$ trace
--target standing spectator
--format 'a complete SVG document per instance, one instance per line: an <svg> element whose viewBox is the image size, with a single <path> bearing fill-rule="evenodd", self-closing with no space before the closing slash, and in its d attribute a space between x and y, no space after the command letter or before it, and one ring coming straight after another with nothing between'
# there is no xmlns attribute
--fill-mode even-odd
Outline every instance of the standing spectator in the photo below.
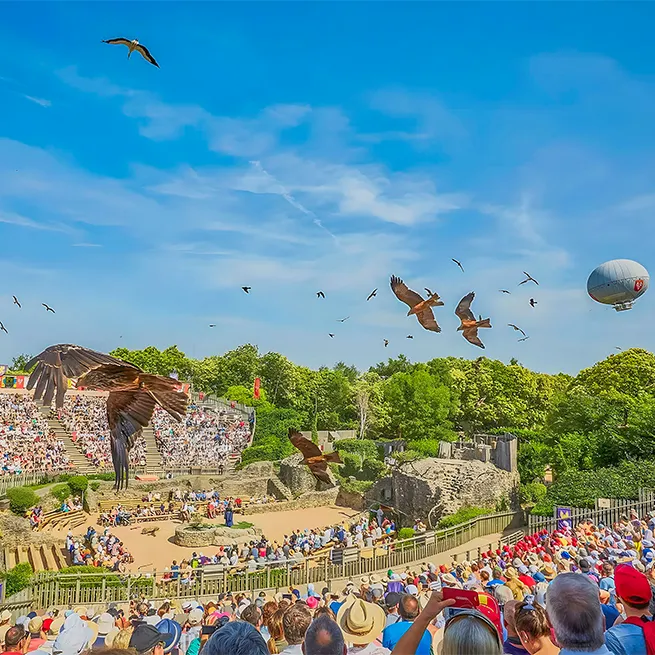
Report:
<svg viewBox="0 0 655 655"><path fill-rule="evenodd" d="M306 632L312 620L311 612L306 604L298 604L293 605L284 613L283 622L284 637L288 645L281 653L281 655L301 655L302 651L301 646Z"/></svg>
<svg viewBox="0 0 655 655"><path fill-rule="evenodd" d="M649 610L649 606L652 596L652 591L648 580L644 574L636 570L631 564L621 564L615 569L614 576L617 597L623 605L626 616L625 621L608 629L605 634L605 642L610 651L616 655L646 655L647 649L644 634L645 629L655 630L655 626L652 622L652 615Z"/></svg>
<svg viewBox="0 0 655 655"><path fill-rule="evenodd" d="M521 642L527 652L531 655L557 655L560 649L552 643L550 636L550 628L545 611L539 604L531 604L523 602L518 604L514 609L514 623Z"/></svg>
<svg viewBox="0 0 655 655"><path fill-rule="evenodd" d="M575 573L562 573L553 580L548 589L546 597L548 618L554 631L557 642L561 648L560 655L572 655L582 652L597 655L612 655L605 644L603 615L600 606L598 588L588 576Z"/></svg>
<svg viewBox="0 0 655 655"><path fill-rule="evenodd" d="M392 651L402 636L409 630L419 613L419 607L417 598L408 594L403 594L399 603L399 612L401 620L390 626L385 628L383 632L383 646ZM430 655L431 645L431 636L427 628L421 637L419 645L415 655Z"/></svg>
<svg viewBox="0 0 655 655"><path fill-rule="evenodd" d="M261 631L262 623L262 612L253 602L243 608L241 611L240 619L245 622L249 623L259 631Z"/></svg>
<svg viewBox="0 0 655 655"><path fill-rule="evenodd" d="M505 628L507 632L507 637L503 645L503 651L508 655L527 655L527 652L517 632L515 621L515 613L520 601L510 600L504 604L503 615L503 620Z"/></svg>
<svg viewBox="0 0 655 655"><path fill-rule="evenodd" d="M381 638L385 623L385 616L384 611L379 605L366 602L351 595L340 609L337 618L337 622L344 636L345 640L351 644L347 651L348 655L387 655L391 652L381 644Z"/></svg>
<svg viewBox="0 0 655 655"><path fill-rule="evenodd" d="M159 632L155 626L145 623L139 623L135 628L130 639L129 646L136 651L138 655L164 655L164 643L172 638L172 634Z"/></svg>
<svg viewBox="0 0 655 655"><path fill-rule="evenodd" d="M327 616L323 615L314 620L310 625L306 633L302 647L302 652L306 655L346 655L346 647L343 634L336 622Z"/></svg>
<svg viewBox="0 0 655 655"><path fill-rule="evenodd" d="M272 655L277 655L285 650L289 646L284 636L283 619L285 612L285 608L280 607L268 620L267 625L270 636L267 642L268 651Z"/></svg>
<svg viewBox="0 0 655 655"><path fill-rule="evenodd" d="M392 592L386 594L385 603L387 612L385 620L385 628L396 623L401 620L398 610L398 606L401 598L401 594L396 592Z"/></svg>

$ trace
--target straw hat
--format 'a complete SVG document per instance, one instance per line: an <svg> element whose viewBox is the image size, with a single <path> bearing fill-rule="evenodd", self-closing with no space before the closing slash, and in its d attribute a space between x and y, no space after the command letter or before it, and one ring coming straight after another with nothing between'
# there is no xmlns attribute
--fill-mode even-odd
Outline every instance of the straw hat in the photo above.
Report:
<svg viewBox="0 0 655 655"><path fill-rule="evenodd" d="M65 621L65 617L63 615L53 620L48 631L50 635L58 635Z"/></svg>
<svg viewBox="0 0 655 655"><path fill-rule="evenodd" d="M550 581L555 578L557 574L555 568L550 564L546 564L542 567L541 571L545 578Z"/></svg>
<svg viewBox="0 0 655 655"><path fill-rule="evenodd" d="M507 580L518 579L518 574L517 570L513 567L508 567L504 572L504 576Z"/></svg>
<svg viewBox="0 0 655 655"><path fill-rule="evenodd" d="M105 648L112 648L114 640L120 631L118 627L113 627L105 636Z"/></svg>
<svg viewBox="0 0 655 655"><path fill-rule="evenodd" d="M92 648L94 644L98 637L99 632L99 628L98 624L92 621L86 621L85 624L91 630L92 635L88 642L88 648Z"/></svg>
<svg viewBox="0 0 655 655"><path fill-rule="evenodd" d="M385 626L385 614L383 609L378 605L366 602L351 595L339 609L336 619L342 631L346 641L358 645L370 644L378 638Z"/></svg>

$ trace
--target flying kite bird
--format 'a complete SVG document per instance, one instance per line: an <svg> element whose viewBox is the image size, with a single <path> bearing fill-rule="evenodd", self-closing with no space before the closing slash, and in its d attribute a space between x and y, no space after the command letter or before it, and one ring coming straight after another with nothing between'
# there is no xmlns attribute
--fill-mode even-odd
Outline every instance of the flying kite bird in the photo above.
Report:
<svg viewBox="0 0 655 655"><path fill-rule="evenodd" d="M247 294L248 294L252 287L248 286L241 286L242 290Z"/></svg>
<svg viewBox="0 0 655 655"><path fill-rule="evenodd" d="M510 294L512 293L508 290L504 289L500 289L499 292L506 294Z"/></svg>
<svg viewBox="0 0 655 655"><path fill-rule="evenodd" d="M114 39L104 40L101 42L108 44L118 44L128 46L128 60L131 56L132 52L136 51L140 53L144 59L159 69L159 65L145 46L141 44L136 40L129 40L125 38L116 38Z"/></svg>
<svg viewBox="0 0 655 655"><path fill-rule="evenodd" d="M338 452L323 454L318 445L306 438L299 432L290 427L288 436L293 446L301 452L303 456L303 464L307 465L310 471L316 479L332 486L334 485L328 473L328 462L343 464Z"/></svg>
<svg viewBox="0 0 655 655"><path fill-rule="evenodd" d="M460 268L463 273L464 271L463 267L461 263L461 262L453 258L450 259Z"/></svg>
<svg viewBox="0 0 655 655"><path fill-rule="evenodd" d="M409 339L413 339L413 336L411 335L407 335L406 338Z"/></svg>
<svg viewBox="0 0 655 655"><path fill-rule="evenodd" d="M43 305L46 310L46 312L52 312L53 314L56 313L55 310L46 304L44 303L41 304Z"/></svg>
<svg viewBox="0 0 655 655"><path fill-rule="evenodd" d="M384 339L383 342L384 340L384 346L385 348L388 347L389 341L388 339Z"/></svg>
<svg viewBox="0 0 655 655"><path fill-rule="evenodd" d="M4 333L8 334L8 332L3 323L0 320L0 330L6 332Z"/></svg>
<svg viewBox="0 0 655 655"><path fill-rule="evenodd" d="M537 285L539 285L538 281L532 277L529 273L528 273L524 271L523 272L526 277L526 279L519 283L519 286L531 281Z"/></svg>
<svg viewBox="0 0 655 655"><path fill-rule="evenodd" d="M342 319L338 319L337 321L343 323L351 317L348 316Z"/></svg>
<svg viewBox="0 0 655 655"><path fill-rule="evenodd" d="M398 299L406 304L410 307L407 316L415 314L422 327L427 330L441 333L441 329L434 317L432 307L444 305L437 293L429 295L427 299L423 299L418 293L408 288L401 279L395 276L391 276L390 284L392 290Z"/></svg>
<svg viewBox="0 0 655 655"><path fill-rule="evenodd" d="M526 336L517 340L519 341L517 342L522 342L527 340L531 337L527 336Z"/></svg>
<svg viewBox="0 0 655 655"><path fill-rule="evenodd" d="M324 292L320 291L316 293L316 296L320 298L325 298L325 296Z"/></svg>
<svg viewBox="0 0 655 655"><path fill-rule="evenodd" d="M369 295L366 300L369 301L369 300L377 295L377 288L375 288Z"/></svg>
<svg viewBox="0 0 655 655"><path fill-rule="evenodd" d="M137 367L108 355L71 344L60 344L49 347L25 365L26 371L36 364L27 384L28 391L35 387L34 401L42 400L44 406L51 406L54 397L56 409L62 409L69 379L76 379L76 386L110 392L107 401L107 416L110 433L110 444L113 464L116 475L115 490L127 487L129 471L129 452L144 428L151 420L155 407L159 405L178 421L182 420L186 412L188 397L180 388L179 382L169 377L147 374Z"/></svg>
<svg viewBox="0 0 655 655"><path fill-rule="evenodd" d="M526 333L520 328L514 324L508 324L508 326L513 328L515 331L519 331L524 336L526 336Z"/></svg>
<svg viewBox="0 0 655 655"><path fill-rule="evenodd" d="M22 308L22 306L18 300L16 296L12 296L13 300L13 304L17 305L20 308Z"/></svg>
<svg viewBox="0 0 655 655"><path fill-rule="evenodd" d="M470 308L470 306L475 296L475 292L469 292L459 303L454 313L460 318L461 324L456 331L462 331L464 338L474 345L484 349L484 345L478 336L478 328L491 328L490 319L484 319L480 316L478 322Z"/></svg>
<svg viewBox="0 0 655 655"><path fill-rule="evenodd" d="M212 328L216 327L216 324L209 324L209 327Z"/></svg>
<svg viewBox="0 0 655 655"><path fill-rule="evenodd" d="M538 304L532 297L529 302L530 302L531 307L535 308L534 307Z"/></svg>
<svg viewBox="0 0 655 655"><path fill-rule="evenodd" d="M328 335L330 338L334 338L335 334L333 333L328 333Z"/></svg>

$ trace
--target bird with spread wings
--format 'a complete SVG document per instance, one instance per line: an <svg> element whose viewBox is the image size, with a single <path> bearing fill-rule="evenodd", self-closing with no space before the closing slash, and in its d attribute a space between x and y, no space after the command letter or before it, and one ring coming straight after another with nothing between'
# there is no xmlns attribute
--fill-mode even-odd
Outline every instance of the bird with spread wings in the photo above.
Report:
<svg viewBox="0 0 655 655"><path fill-rule="evenodd" d="M125 45L128 49L128 60L131 56L132 52L138 51L145 60L160 69L159 65L144 45L139 43L138 40L131 40L124 38L113 38L115 39L103 40L103 43Z"/></svg>
<svg viewBox="0 0 655 655"><path fill-rule="evenodd" d="M316 479L329 485L333 486L333 482L328 473L328 462L343 464L338 452L323 454L318 445L306 438L299 432L290 427L288 436L293 446L300 451L303 456L303 464L307 465L310 471Z"/></svg>
<svg viewBox="0 0 655 655"><path fill-rule="evenodd" d="M444 305L437 293L431 293L427 299L423 299L417 292L409 289L401 279L395 276L391 276L390 284L392 290L398 299L406 304L410 307L407 316L415 314L422 327L427 330L441 333L441 329L434 317L432 307Z"/></svg>
<svg viewBox="0 0 655 655"><path fill-rule="evenodd" d="M460 318L461 323L457 330L462 332L464 338L474 345L484 349L485 347L478 335L478 328L491 328L490 319L483 319L480 315L480 320L476 320L475 316L471 310L470 306L475 296L475 292L470 292L460 301L454 313Z"/></svg>
<svg viewBox="0 0 655 655"><path fill-rule="evenodd" d="M44 406L50 406L54 398L56 409L62 409L69 378L76 380L76 386L109 392L107 403L107 411L112 459L116 476L115 489L127 488L129 469L129 451L150 421L156 405L160 406L178 421L182 420L186 412L188 397L180 388L179 382L172 378L144 373L140 368L106 354L70 344L60 344L49 347L25 365L27 370L35 366L27 385L28 390L34 389L34 401L42 400Z"/></svg>

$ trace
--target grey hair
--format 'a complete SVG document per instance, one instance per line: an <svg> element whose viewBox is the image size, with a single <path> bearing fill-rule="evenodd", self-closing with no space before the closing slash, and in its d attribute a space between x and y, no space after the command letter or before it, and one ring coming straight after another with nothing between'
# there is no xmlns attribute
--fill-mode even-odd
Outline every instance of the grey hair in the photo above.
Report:
<svg viewBox="0 0 655 655"><path fill-rule="evenodd" d="M503 584L504 585L495 585L493 592L493 594L500 606L502 606L509 601L514 599L513 593L510 588Z"/></svg>
<svg viewBox="0 0 655 655"><path fill-rule="evenodd" d="M441 646L441 655L502 655L503 651L499 635L494 636L491 631L491 626L486 626L481 618L479 619L474 616L465 616L446 625Z"/></svg>
<svg viewBox="0 0 655 655"><path fill-rule="evenodd" d="M322 615L313 620L306 632L302 648L304 655L344 655L346 651L345 643L343 634L336 621L325 615Z"/></svg>
<svg viewBox="0 0 655 655"><path fill-rule="evenodd" d="M203 655L268 655L269 652L266 643L258 631L249 623L239 621L228 623L219 629L212 635L203 648Z"/></svg>
<svg viewBox="0 0 655 655"><path fill-rule="evenodd" d="M586 575L575 573L564 573L557 576L549 586L546 596L546 608L548 618L554 630L558 643L562 649L568 649L576 651L594 651L600 649L604 643L604 625L603 616L600 604L598 588Z"/></svg>

